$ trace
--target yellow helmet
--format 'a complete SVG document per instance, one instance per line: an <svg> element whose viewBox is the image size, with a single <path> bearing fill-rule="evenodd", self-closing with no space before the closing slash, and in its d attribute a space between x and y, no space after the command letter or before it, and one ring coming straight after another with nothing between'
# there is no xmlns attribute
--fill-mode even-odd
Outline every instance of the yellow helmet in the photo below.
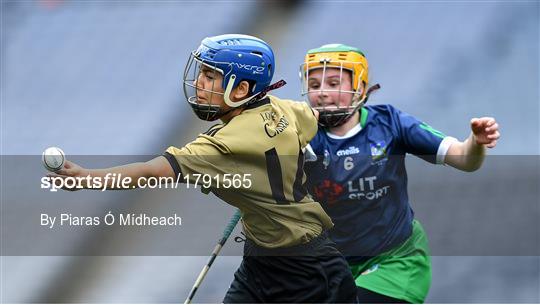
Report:
<svg viewBox="0 0 540 305"><path fill-rule="evenodd" d="M327 44L318 48L312 49L307 52L304 63L301 68L301 73L303 74L303 78L307 78L310 70L318 68L331 67L346 69L352 72L352 78L353 82L352 86L354 91L358 92L363 91L362 96L366 95L366 90L363 90L368 84L368 63L362 51L357 48L342 44ZM359 87L363 84L363 88Z"/></svg>
<svg viewBox="0 0 540 305"><path fill-rule="evenodd" d="M351 90L336 89L320 89L320 92L327 91L333 91L341 93L352 93L351 104L347 106L328 107L324 106L312 106L319 111L319 125L326 127L334 127L342 125L347 121L364 105L372 91L381 88L378 84L368 89L368 62L363 53L357 48L342 44L328 44L317 48L309 50L306 55L304 62L300 68L300 76L302 83L302 96L309 96L310 90L308 84L310 71L316 69L322 69L323 80L325 77L326 69L331 68L336 68L340 70L340 79L342 76L342 71L347 70L351 72L352 86Z"/></svg>

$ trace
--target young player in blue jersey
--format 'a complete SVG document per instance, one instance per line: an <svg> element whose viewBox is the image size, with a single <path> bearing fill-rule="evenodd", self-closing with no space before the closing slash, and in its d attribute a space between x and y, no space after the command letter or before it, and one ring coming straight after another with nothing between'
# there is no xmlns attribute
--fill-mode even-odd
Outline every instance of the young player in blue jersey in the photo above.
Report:
<svg viewBox="0 0 540 305"><path fill-rule="evenodd" d="M308 51L301 69L302 94L307 96L312 107L319 111L319 130L309 145L318 159L306 164L310 191L331 217L336 226L330 230L330 235L347 259L356 281L359 300L364 303L420 303L424 301L429 289L431 280L431 267L427 237L420 223L416 220L408 199L405 156L408 152L434 164L446 164L464 171L475 171L483 164L486 148L494 148L500 135L497 122L490 117L471 119L471 135L463 142L447 136L412 116L401 111L390 105L363 106L371 93L378 85L368 88L368 63L363 53L358 48L337 44L332 44Z"/></svg>

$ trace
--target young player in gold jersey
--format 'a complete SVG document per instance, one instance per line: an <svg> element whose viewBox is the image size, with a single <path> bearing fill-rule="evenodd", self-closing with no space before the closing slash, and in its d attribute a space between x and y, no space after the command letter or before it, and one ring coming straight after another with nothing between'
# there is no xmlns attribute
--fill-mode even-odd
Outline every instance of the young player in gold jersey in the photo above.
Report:
<svg viewBox="0 0 540 305"><path fill-rule="evenodd" d="M244 251L244 258L224 299L224 303L259 303L266 302L293 303L350 303L356 301L356 290L351 273L345 260L324 232L334 226L320 205L311 198L304 187L303 150L317 132L317 114L307 105L265 95L268 91L278 88L283 82L270 85L275 67L273 51L264 41L251 36L232 34L205 38L197 50L192 52L184 73L184 90L188 101L199 118L210 121L220 119L223 123L214 126L182 148L169 147L163 155L144 163L136 163L105 169L86 169L67 161L65 168L57 172L62 177L104 177L109 173L130 177L133 182L126 189L134 187L140 177L170 177L193 183L198 175L206 175L212 178L211 191L226 202L241 209L243 227L247 238ZM237 176L245 183L237 187L226 186L226 178Z"/></svg>

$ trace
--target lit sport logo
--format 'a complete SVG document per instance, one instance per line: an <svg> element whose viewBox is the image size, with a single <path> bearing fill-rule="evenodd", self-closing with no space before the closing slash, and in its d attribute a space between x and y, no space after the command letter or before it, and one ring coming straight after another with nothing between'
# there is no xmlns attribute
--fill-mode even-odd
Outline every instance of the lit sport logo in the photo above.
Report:
<svg viewBox="0 0 540 305"><path fill-rule="evenodd" d="M375 182L378 178L375 176L371 176L369 177L363 177L356 180L352 180L347 182L348 188L348 199L362 199L373 200L378 199L389 194L390 186L386 186L378 187Z"/></svg>

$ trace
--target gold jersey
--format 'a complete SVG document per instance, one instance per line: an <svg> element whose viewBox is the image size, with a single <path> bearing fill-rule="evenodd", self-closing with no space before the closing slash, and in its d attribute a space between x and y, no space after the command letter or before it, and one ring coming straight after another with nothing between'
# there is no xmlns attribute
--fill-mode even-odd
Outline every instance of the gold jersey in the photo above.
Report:
<svg viewBox="0 0 540 305"><path fill-rule="evenodd" d="M215 125L182 148L170 147L165 154L177 174L182 176L187 183L194 183L201 174L212 178L211 191L224 201L236 207L241 211L243 228L246 236L260 246L270 248L287 247L307 242L333 226L331 219L324 211L319 203L313 200L304 187L306 178L303 169L304 158L302 150L317 132L317 120L308 104L268 96L250 106L226 124ZM231 185L231 179L236 179L235 185Z"/></svg>

